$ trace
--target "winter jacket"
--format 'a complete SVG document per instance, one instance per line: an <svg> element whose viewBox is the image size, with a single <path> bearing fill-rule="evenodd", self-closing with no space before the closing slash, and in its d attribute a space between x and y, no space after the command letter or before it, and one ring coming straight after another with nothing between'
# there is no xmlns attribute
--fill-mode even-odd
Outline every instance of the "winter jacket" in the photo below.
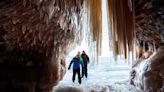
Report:
<svg viewBox="0 0 164 92"><path fill-rule="evenodd" d="M89 59L88 55L84 54L81 54L82 60L83 58L84 67L87 67L88 62L89 64Z"/></svg>
<svg viewBox="0 0 164 92"><path fill-rule="evenodd" d="M80 64L83 68L83 61L80 59L76 57L74 57L71 61L68 69L70 69L70 68L73 63L73 69L77 69L80 68Z"/></svg>

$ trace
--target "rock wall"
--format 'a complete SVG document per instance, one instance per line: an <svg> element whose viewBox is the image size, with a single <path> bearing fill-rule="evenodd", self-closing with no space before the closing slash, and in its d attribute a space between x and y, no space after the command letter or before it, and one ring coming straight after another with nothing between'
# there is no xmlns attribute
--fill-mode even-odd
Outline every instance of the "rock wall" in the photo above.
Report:
<svg viewBox="0 0 164 92"><path fill-rule="evenodd" d="M162 0L134 0L135 2L135 28L136 34L135 32L136 38L136 51L137 59L134 64L132 70L130 74L131 74L130 83L135 86L144 91L145 92L164 92L164 72L163 74L164 66L164 61L163 63L164 57L164 48L162 47L164 42L164 38L163 40L164 34L163 35L164 29L164 1Z"/></svg>
<svg viewBox="0 0 164 92"><path fill-rule="evenodd" d="M136 43L140 43L138 44L143 45L142 43L145 43L150 46L156 45L156 47L159 47L161 43L163 43L164 38L163 40L164 34L163 35L164 25L164 1L162 0L134 0L135 2L135 24L136 38L138 42Z"/></svg>
<svg viewBox="0 0 164 92"><path fill-rule="evenodd" d="M143 59L138 60L137 64L133 66L133 68L131 72L131 78L130 83L135 86L144 91L145 92L164 92L164 61L163 63L164 57L164 47L159 47L161 48L158 48L157 52L156 52L148 58L147 59L141 58Z"/></svg>
<svg viewBox="0 0 164 92"><path fill-rule="evenodd" d="M61 80L65 73L65 55L74 47L76 43L81 41L82 37L81 30L82 32L81 25L81 18L83 10L83 6L84 0L0 0L0 13L1 11L0 18L0 91L3 92L50 92L55 85Z"/></svg>

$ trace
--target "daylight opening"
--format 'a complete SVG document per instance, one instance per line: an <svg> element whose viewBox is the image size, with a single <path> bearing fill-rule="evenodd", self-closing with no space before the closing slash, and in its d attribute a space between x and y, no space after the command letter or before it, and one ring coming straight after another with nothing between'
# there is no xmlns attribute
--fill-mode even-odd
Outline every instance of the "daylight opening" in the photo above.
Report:
<svg viewBox="0 0 164 92"><path fill-rule="evenodd" d="M125 85L122 86L122 87L127 86L129 77L129 70L131 66L129 61L128 60L123 58L119 55L117 56L117 60L115 60L111 49L110 46L109 35L108 30L110 30L108 26L107 9L107 4L106 0L102 0L102 41L101 45L102 45L101 55L99 55L99 58L98 63L94 63L97 61L94 61L93 56L91 56L87 42L85 39L86 35L85 34L86 31L84 31L84 39L83 39L81 44L77 46L76 47L75 49L70 52L66 59L66 64L67 68L69 67L70 63L71 60L76 56L78 52L86 51L86 52L90 59L88 66L88 77L86 78L82 78L82 86L84 86L85 91L83 92L88 92L89 88L93 86L100 86L104 85L105 86L109 85L113 87L121 86L116 82L119 82ZM77 86L78 84L78 78L76 75L76 80L74 84L72 81L72 77L73 71L71 70L67 70L66 75L65 75L63 80L60 82L59 87L59 88L65 86ZM129 91L128 90L129 86L127 89L124 90L127 92L131 92ZM123 88L119 87L121 88L116 90L120 90ZM85 27L87 27L86 25Z"/></svg>

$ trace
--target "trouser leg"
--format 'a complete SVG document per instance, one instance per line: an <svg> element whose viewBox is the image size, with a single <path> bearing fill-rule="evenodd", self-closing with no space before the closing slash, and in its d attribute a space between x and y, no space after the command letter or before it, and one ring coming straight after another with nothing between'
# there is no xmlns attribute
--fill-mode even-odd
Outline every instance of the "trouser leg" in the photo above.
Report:
<svg viewBox="0 0 164 92"><path fill-rule="evenodd" d="M88 75L87 68L85 68L85 77L87 78Z"/></svg>
<svg viewBox="0 0 164 92"><path fill-rule="evenodd" d="M82 78L85 74L85 69L86 68L82 67Z"/></svg>
<svg viewBox="0 0 164 92"><path fill-rule="evenodd" d="M75 81L76 69L73 69L73 74L72 79L73 83Z"/></svg>
<svg viewBox="0 0 164 92"><path fill-rule="evenodd" d="M81 78L80 73L80 69L81 68L77 69L78 79L79 84L81 84Z"/></svg>

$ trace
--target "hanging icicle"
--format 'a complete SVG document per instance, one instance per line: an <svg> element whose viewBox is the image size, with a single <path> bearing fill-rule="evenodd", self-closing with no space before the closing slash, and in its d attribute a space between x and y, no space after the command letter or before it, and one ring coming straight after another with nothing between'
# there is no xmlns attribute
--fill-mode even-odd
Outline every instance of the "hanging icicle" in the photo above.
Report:
<svg viewBox="0 0 164 92"><path fill-rule="evenodd" d="M154 39L153 42L153 51L156 52L156 45Z"/></svg>
<svg viewBox="0 0 164 92"><path fill-rule="evenodd" d="M129 55L126 55L131 51L133 51L133 45L134 47L133 42L134 44L133 40L135 39L134 36L134 20L133 22L134 18L133 13L134 11L132 7L129 7L129 5L133 5L132 2L127 1L129 0L122 1L124 0L107 0L108 13L108 17L109 33L110 33L109 35L113 37L109 37L109 41L111 41L108 43L113 43L112 49L113 47L114 57L116 61L116 59L118 54L123 54L125 59L128 58ZM113 40L110 40L111 39Z"/></svg>
<svg viewBox="0 0 164 92"><path fill-rule="evenodd" d="M102 1L100 0L88 0L87 3L88 1L87 5L88 4L89 20L90 29L89 29L91 33L93 44L95 40L96 44L96 47L95 45L96 51L94 51L96 55L96 62L98 59L98 55L102 54L101 53L101 44L102 40L101 42L102 36L102 8L101 10L102 3L101 5ZM92 44L91 46L93 46Z"/></svg>

